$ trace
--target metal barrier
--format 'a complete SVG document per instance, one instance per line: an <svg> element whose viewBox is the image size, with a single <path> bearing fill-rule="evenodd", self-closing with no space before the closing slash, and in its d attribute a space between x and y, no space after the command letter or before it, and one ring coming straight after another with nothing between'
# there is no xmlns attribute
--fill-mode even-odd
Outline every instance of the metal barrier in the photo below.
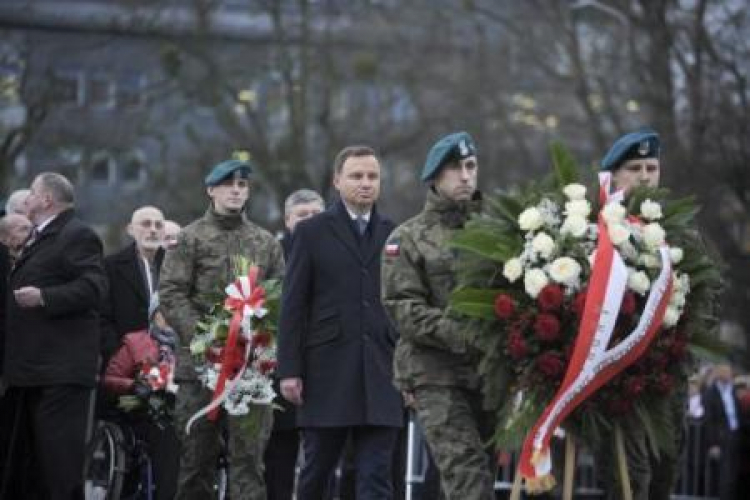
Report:
<svg viewBox="0 0 750 500"><path fill-rule="evenodd" d="M719 496L712 490L716 473L707 457L703 434L703 424L699 421L691 421L688 426L680 473L671 500L716 500ZM420 497L420 488L424 481L429 461L422 432L417 421L413 417L409 419L408 436L408 448L406 478L406 500L435 500ZM604 493L598 485L596 464L592 453L584 448L578 451L576 465L574 489L574 499L598 499L604 497ZM514 473L517 463L517 455L512 453L509 463L504 467L499 467L495 484L495 488L498 498L506 498L512 487Z"/></svg>

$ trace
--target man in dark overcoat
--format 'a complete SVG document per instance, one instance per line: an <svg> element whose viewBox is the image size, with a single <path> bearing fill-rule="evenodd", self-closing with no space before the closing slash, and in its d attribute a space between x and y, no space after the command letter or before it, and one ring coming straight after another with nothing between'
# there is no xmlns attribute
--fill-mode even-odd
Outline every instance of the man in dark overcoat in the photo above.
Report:
<svg viewBox="0 0 750 500"><path fill-rule="evenodd" d="M10 390L19 393L23 420L29 423L31 450L23 450L24 454L31 452L40 468L35 480L41 483L45 498L66 500L83 498L81 484L86 443L93 407L92 403L99 353L99 324L98 309L101 297L106 293L106 278L103 270L102 243L94 231L75 216L73 187L64 176L54 173L42 173L35 178L25 203L35 228L10 274L4 368L3 376Z"/></svg>
<svg viewBox="0 0 750 500"><path fill-rule="evenodd" d="M298 224L295 230L284 285L279 333L279 373L282 395L298 406L298 424L303 433L304 462L297 497L301 500L319 500L324 497L330 476L339 458L346 439L350 437L354 450L357 499L392 499L391 461L398 431L402 424L402 400L392 384L392 362L396 333L380 302L380 253L393 227L392 222L380 216L375 207L380 185L380 164L374 151L370 147L352 146L340 151L334 166L334 185L342 198L326 211Z"/></svg>
<svg viewBox="0 0 750 500"><path fill-rule="evenodd" d="M300 440L296 420L295 406L282 397L277 397L274 401L273 427L269 441L264 454L265 476L268 500L292 500L294 493L294 486L298 452ZM284 218L285 230L280 240L285 260L288 260L291 249L291 235L298 223L319 213L325 209L325 203L319 193L309 189L296 190L286 198L284 205ZM274 382L274 390L279 393L279 382L277 377Z"/></svg>
<svg viewBox="0 0 750 500"><path fill-rule="evenodd" d="M708 451L708 457L713 463L713 478L718 478L718 493L720 500L730 500L741 497L738 489L739 443L741 418L739 401L733 382L732 368L729 362L721 362L715 366L713 371L714 381L705 391L702 397L705 411L705 432Z"/></svg>
<svg viewBox="0 0 750 500"><path fill-rule="evenodd" d="M126 333L147 329L149 324L149 307L153 296L158 292L158 277L164 250L162 246L165 228L165 220L161 210L151 206L144 206L134 211L126 232L133 238L133 242L115 253L105 257L104 263L109 285L109 293L104 303L102 315L103 337L105 355L109 357L119 345L121 339Z"/></svg>

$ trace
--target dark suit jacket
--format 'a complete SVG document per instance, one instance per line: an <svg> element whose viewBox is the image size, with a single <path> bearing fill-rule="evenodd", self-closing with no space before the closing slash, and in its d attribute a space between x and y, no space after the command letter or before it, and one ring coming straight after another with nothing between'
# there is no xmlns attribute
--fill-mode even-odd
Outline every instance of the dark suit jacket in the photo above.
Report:
<svg viewBox="0 0 750 500"><path fill-rule="evenodd" d="M104 301L102 308L103 351L108 358L119 347L121 339L125 334L135 331L147 329L149 300L145 278L141 269L135 242L120 251L106 257L104 261L109 287L109 292ZM156 255L154 265L157 274L152 278L158 283L158 274L163 254L161 250Z"/></svg>
<svg viewBox="0 0 750 500"><path fill-rule="evenodd" d="M296 409L294 405L281 396L278 377L274 376L274 389L279 396L274 401L274 405L281 407L274 411L273 428L274 431L286 431L296 429L297 427L296 418ZM291 235L288 230L284 230L283 236L280 241L282 248L285 262L288 262L291 249ZM296 454L294 458L296 464Z"/></svg>
<svg viewBox="0 0 750 500"><path fill-rule="evenodd" d="M396 334L380 302L380 282L381 250L393 227L393 222L382 218L373 210L367 233L363 238L358 235L343 202L338 202L328 210L299 224L295 229L292 247L284 282L278 352L280 378L299 377L303 379L303 405L298 408L298 424L302 427L320 427L366 425L402 426L402 400L392 384L392 363Z"/></svg>
<svg viewBox="0 0 750 500"><path fill-rule="evenodd" d="M715 446L725 447L726 440L731 438L729 427L729 422L721 395L717 386L713 383L703 394L703 404L705 411L705 422L706 442L708 447ZM733 388L732 395L736 410L736 415L738 426L741 422L741 410L736 392Z"/></svg>
<svg viewBox="0 0 750 500"><path fill-rule="evenodd" d="M6 342L5 375L10 386L40 386L66 384L94 386L99 353L99 319L98 310L101 298L106 292L106 281L103 268L101 240L91 229L74 216L73 209L61 213L45 227L36 240L22 252L10 274L9 290L15 290L25 286L35 286L41 289L45 306L32 308L19 308L9 291Z"/></svg>
<svg viewBox="0 0 750 500"><path fill-rule="evenodd" d="M3 371L4 348L5 344L6 318L7 282L8 276L10 269L10 257L7 248L2 244L0 244L0 378L2 377Z"/></svg>

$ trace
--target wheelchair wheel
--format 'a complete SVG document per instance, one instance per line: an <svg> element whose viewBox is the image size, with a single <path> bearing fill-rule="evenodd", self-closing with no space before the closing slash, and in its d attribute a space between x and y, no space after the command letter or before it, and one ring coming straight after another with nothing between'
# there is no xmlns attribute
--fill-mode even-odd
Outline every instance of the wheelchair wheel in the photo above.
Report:
<svg viewBox="0 0 750 500"><path fill-rule="evenodd" d="M100 421L88 447L84 471L84 488L86 500L118 500L121 493L126 464L126 453L123 433L117 425L109 422Z"/></svg>

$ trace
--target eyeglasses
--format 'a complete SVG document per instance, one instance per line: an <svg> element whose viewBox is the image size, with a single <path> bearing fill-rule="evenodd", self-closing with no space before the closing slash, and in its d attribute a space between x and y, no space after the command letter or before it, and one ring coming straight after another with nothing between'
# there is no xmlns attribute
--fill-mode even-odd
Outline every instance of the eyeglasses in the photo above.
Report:
<svg viewBox="0 0 750 500"><path fill-rule="evenodd" d="M139 226L146 229L150 229L153 228L159 230L163 229L164 225L164 222L159 220L153 221L155 220L150 220L146 219L139 222L138 223Z"/></svg>

